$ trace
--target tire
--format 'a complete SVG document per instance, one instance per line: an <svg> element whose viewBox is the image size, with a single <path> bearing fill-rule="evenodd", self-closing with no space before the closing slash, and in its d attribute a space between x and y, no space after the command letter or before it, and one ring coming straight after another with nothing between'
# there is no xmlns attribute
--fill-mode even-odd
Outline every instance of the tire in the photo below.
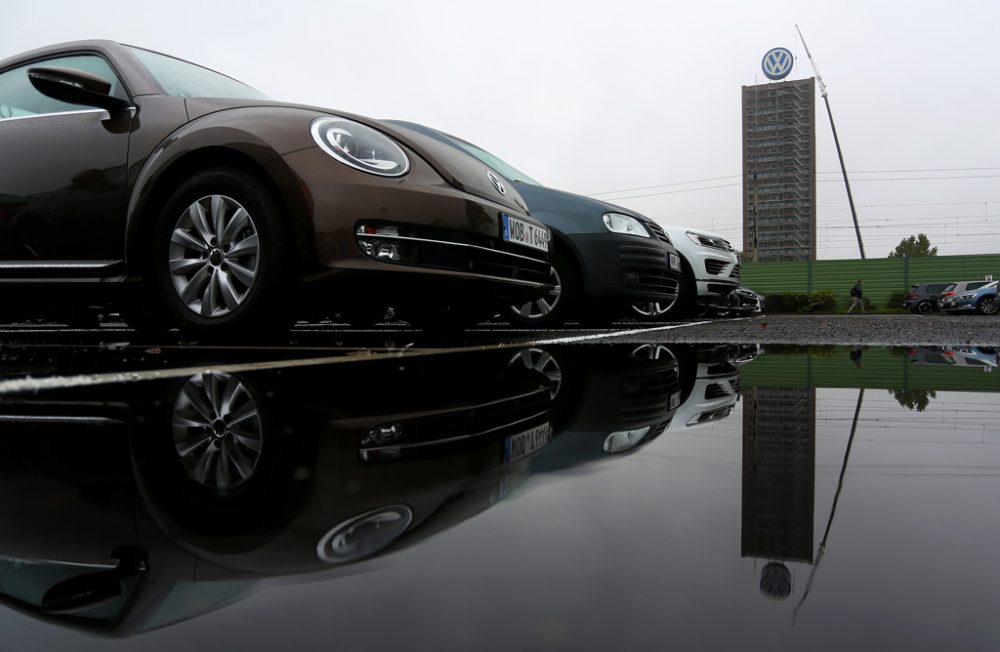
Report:
<svg viewBox="0 0 1000 652"><path fill-rule="evenodd" d="M152 277L160 308L169 323L188 336L210 336L260 333L287 329L295 319L287 310L286 298L289 294L291 256L278 202L255 177L237 169L213 168L196 174L181 184L165 204L154 233Z"/></svg>
<svg viewBox="0 0 1000 652"><path fill-rule="evenodd" d="M629 315L641 321L670 321L684 319L693 315L697 291L693 279L693 273L687 261L681 257L682 273L678 283L678 293L673 302L665 303L654 302L634 304L629 308Z"/></svg>
<svg viewBox="0 0 1000 652"><path fill-rule="evenodd" d="M996 315L1000 304L998 304L996 295L988 295L980 298L977 304L977 312L984 315Z"/></svg>
<svg viewBox="0 0 1000 652"><path fill-rule="evenodd" d="M508 306L505 312L506 317L511 323L532 327L550 327L562 325L579 309L581 293L581 284L573 263L554 248L550 260L552 267L551 277L555 285L553 291L538 299L521 304Z"/></svg>
<svg viewBox="0 0 1000 652"><path fill-rule="evenodd" d="M921 301L912 308L912 312L915 314L927 315L934 311L933 304L929 301L925 300Z"/></svg>

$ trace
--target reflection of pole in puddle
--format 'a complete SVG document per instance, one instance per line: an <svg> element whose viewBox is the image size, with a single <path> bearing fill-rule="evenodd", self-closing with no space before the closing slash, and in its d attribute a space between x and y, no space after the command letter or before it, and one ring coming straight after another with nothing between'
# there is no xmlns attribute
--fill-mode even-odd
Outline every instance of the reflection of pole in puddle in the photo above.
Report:
<svg viewBox="0 0 1000 652"><path fill-rule="evenodd" d="M860 388L856 408L841 470L831 510L823 537L818 547L814 565L811 571L802 597L793 612L793 618L802 606L809 593L817 570L826 548L826 544L830 531L842 488L849 458L856 431L864 394L864 388Z"/></svg>

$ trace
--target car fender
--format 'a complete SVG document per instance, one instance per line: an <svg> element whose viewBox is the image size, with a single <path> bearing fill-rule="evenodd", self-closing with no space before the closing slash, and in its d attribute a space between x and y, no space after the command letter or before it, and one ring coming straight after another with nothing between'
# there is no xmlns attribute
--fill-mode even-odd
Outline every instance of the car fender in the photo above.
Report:
<svg viewBox="0 0 1000 652"><path fill-rule="evenodd" d="M316 146L309 132L310 121L323 113L312 110L288 107L259 106L227 109L213 112L186 123L163 138L142 163L135 177L127 209L126 226L127 261L148 260L148 245L163 203L175 186L195 170L222 165L241 167L266 178L288 209L297 243L302 235L309 232L305 203L307 199L291 170L280 162L280 156L291 152ZM130 275L142 274L142 269L130 269Z"/></svg>

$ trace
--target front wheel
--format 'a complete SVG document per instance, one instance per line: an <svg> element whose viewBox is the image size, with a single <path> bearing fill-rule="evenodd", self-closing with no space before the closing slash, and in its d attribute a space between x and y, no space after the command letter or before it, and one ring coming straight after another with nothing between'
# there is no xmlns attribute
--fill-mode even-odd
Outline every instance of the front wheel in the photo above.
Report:
<svg viewBox="0 0 1000 652"><path fill-rule="evenodd" d="M686 262L682 266L683 272L678 279L677 293L673 301L661 302L648 302L633 304L629 310L630 316L641 321L664 321L684 319L692 314L696 290L689 280Z"/></svg>
<svg viewBox="0 0 1000 652"><path fill-rule="evenodd" d="M921 301L914 307L913 312L917 314L925 315L931 313L933 310L933 306L930 301Z"/></svg>
<svg viewBox="0 0 1000 652"><path fill-rule="evenodd" d="M995 296L985 296L980 299L977 305L977 310L980 314L989 315L997 314L999 305L998 306L997 297Z"/></svg>
<svg viewBox="0 0 1000 652"><path fill-rule="evenodd" d="M570 261L562 256L559 252L553 251L551 255L551 268L550 279L554 286L552 290L544 296L530 301L509 306L505 315L512 323L532 327L549 327L563 325L579 307L580 284L577 274Z"/></svg>
<svg viewBox="0 0 1000 652"><path fill-rule="evenodd" d="M289 325L292 321L283 299L288 293L286 270L289 266L288 248L278 203L255 177L235 169L217 168L199 173L182 183L166 203L156 228L153 245L153 280L160 295L161 307L171 322L185 334L206 335L260 331Z"/></svg>

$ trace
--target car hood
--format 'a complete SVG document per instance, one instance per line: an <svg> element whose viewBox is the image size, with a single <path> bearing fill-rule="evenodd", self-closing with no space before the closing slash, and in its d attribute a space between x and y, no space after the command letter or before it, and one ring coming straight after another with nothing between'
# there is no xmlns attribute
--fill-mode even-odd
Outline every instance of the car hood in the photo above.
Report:
<svg viewBox="0 0 1000 652"><path fill-rule="evenodd" d="M486 173L488 168L474 157L460 150L417 132L398 125L347 112L320 107L267 100L199 98L187 98L186 103L189 119L193 120L211 113L229 109L254 107L258 106L296 108L342 117L367 125L390 136L423 158L447 181L456 188L520 212L528 213L528 205L515 188L507 184L502 194L493 185Z"/></svg>
<svg viewBox="0 0 1000 652"><path fill-rule="evenodd" d="M515 181L515 185L528 204L531 209L537 212L550 211L555 212L593 214L598 217L604 213L613 212L620 213L642 219L650 219L638 213L623 207L599 200L565 191L537 185L521 181Z"/></svg>

